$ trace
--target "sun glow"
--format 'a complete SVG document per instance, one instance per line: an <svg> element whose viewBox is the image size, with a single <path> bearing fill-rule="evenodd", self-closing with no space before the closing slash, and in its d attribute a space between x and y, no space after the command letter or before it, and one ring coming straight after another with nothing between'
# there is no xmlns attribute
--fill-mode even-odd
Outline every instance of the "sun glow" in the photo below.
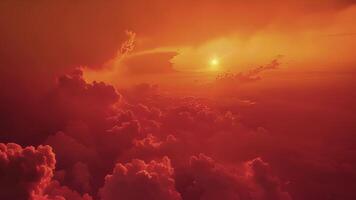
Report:
<svg viewBox="0 0 356 200"><path fill-rule="evenodd" d="M218 58L212 58L209 63L210 64L210 68L208 68L212 71L216 71L220 69L219 68L220 62Z"/></svg>

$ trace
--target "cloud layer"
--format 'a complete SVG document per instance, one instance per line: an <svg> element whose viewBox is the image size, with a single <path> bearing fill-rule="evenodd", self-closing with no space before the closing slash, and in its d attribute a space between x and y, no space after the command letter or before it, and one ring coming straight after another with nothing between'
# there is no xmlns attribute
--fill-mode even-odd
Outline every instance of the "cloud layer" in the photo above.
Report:
<svg viewBox="0 0 356 200"><path fill-rule="evenodd" d="M317 39L311 41L298 38L287 44L304 42L298 50L308 55L315 50L332 49L336 63L331 63L327 54L318 54L332 70L317 71L323 67L305 64L303 59L294 61L300 71L285 67L286 61L278 57L270 62L262 62L256 57L265 50L244 52L257 58L254 62L263 63L247 69L236 67L236 71L219 74L195 71L197 62L183 54L204 55L208 51L235 51L237 47L220 49L214 42L216 38L228 38L219 44L241 45L254 44L262 48L276 45L277 40L259 39L256 35L276 29L291 38L302 34L342 31L352 32L353 17L355 13L354 1L256 1L175 1L112 1L43 2L5 1L0 2L1 19L0 44L0 199L25 200L111 200L115 199L190 200L252 200L333 199L356 200L355 118L354 59L347 59L354 40L352 34L343 34L325 46L313 45L324 41ZM176 68L182 58L186 59L186 71ZM247 43L239 43L228 37L235 34ZM87 76L89 70L91 74L90 81Z"/></svg>

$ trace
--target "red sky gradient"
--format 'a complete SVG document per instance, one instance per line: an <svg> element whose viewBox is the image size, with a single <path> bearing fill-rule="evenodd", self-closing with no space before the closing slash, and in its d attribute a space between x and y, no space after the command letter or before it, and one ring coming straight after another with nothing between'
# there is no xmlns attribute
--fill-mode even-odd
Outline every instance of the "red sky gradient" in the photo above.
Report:
<svg viewBox="0 0 356 200"><path fill-rule="evenodd" d="M355 114L356 90L356 59L354 51L356 44L356 0L290 0L250 1L230 0L178 1L152 0L84 1L2 0L0 7L0 200L11 200L232 200L356 200L356 118Z"/></svg>

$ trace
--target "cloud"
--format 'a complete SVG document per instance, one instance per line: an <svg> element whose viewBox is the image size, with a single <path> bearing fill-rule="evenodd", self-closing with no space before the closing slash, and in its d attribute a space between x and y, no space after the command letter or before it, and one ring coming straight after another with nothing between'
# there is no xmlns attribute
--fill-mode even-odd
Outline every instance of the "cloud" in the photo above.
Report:
<svg viewBox="0 0 356 200"><path fill-rule="evenodd" d="M100 82L86 83L83 78L81 70L75 69L69 74L60 76L55 83L43 92L34 94L25 92L28 90L14 87L12 92L15 96L6 97L2 102L8 106L1 105L4 111L0 116L6 121L0 125L4 133L1 137L3 141L10 142L19 142L22 144L38 144L44 140L49 135L65 129L65 127L74 121L90 122L97 121L103 121L113 105L118 101L120 97L113 86ZM16 117L17 113L23 113L23 117ZM31 139L28 138L29 134Z"/></svg>
<svg viewBox="0 0 356 200"><path fill-rule="evenodd" d="M271 173L271 170L269 164L265 162L260 158L257 158L248 162L247 161L248 171L248 178L252 179L255 185L261 189L254 193L252 193L253 199L257 199L274 200L278 199L281 200L290 200L292 199L288 192L282 191L281 185L282 185L279 179Z"/></svg>
<svg viewBox="0 0 356 200"><path fill-rule="evenodd" d="M45 190L46 195L42 197L38 197L34 200L91 200L93 199L90 195L86 194L82 195L77 192L72 190L69 188L65 186L61 186L58 181L52 181L48 187Z"/></svg>
<svg viewBox="0 0 356 200"><path fill-rule="evenodd" d="M56 162L54 153L52 152L52 148L48 146L40 146L36 148L31 146L23 148L17 144L11 143L8 144L0 143L0 182L1 186L0 197L2 199L30 199L43 194L44 190L50 182L52 177Z"/></svg>
<svg viewBox="0 0 356 200"><path fill-rule="evenodd" d="M261 79L260 74L265 71L276 69L280 66L280 59L284 56L277 56L277 58L272 60L271 62L265 65L260 66L247 71L248 72L241 72L236 74L227 72L220 74L216 77L216 82L217 80L218 84L223 84L244 83L256 81Z"/></svg>
<svg viewBox="0 0 356 200"><path fill-rule="evenodd" d="M136 33L135 33L132 31L126 31L126 35L128 36L128 39L122 43L121 47L119 51L119 56L122 57L123 57L129 54L134 50L135 46Z"/></svg>
<svg viewBox="0 0 356 200"><path fill-rule="evenodd" d="M182 194L183 199L189 200L196 199L209 200L221 198L229 200L236 199L248 199L248 191L246 186L240 185L239 181L232 172L231 174L225 169L219 165L212 159L202 154L198 156L193 156L190 158L189 165L184 169L177 172L176 178L178 191Z"/></svg>
<svg viewBox="0 0 356 200"><path fill-rule="evenodd" d="M1 179L0 184L1 185L0 194L0 199L9 199L20 200L24 199L39 200L63 200L67 199L74 200L93 200L87 193L81 196L77 191L71 190L65 186L61 186L57 181L52 180L56 162L55 155L53 152L51 147L47 145L45 146L40 145L36 148L32 146L23 148L17 144L11 143L5 144L0 142L0 175Z"/></svg>
<svg viewBox="0 0 356 200"><path fill-rule="evenodd" d="M176 72L171 61L177 54L176 52L151 52L153 53L134 54L126 58L123 62L123 64L126 68L127 73L131 75L155 74L168 73L172 73Z"/></svg>
<svg viewBox="0 0 356 200"><path fill-rule="evenodd" d="M268 170L269 165L258 158L251 161L247 162L247 169L237 170L230 170L223 165L218 163L209 157L205 156L203 153L198 156L193 156L190 158L189 165L177 173L177 188L181 193L183 198L188 200L192 199L213 200L221 198L229 200L237 199L242 200L246 199L259 200L278 200L290 200L291 198L287 192L281 191L280 187L281 185L278 178L270 173Z"/></svg>
<svg viewBox="0 0 356 200"><path fill-rule="evenodd" d="M174 179L172 178L174 171L170 164L170 160L165 156L161 161L153 161L146 163L141 160L132 160L132 162L124 164L118 163L115 167L112 174L106 176L105 180L105 184L100 191L101 200L107 200L118 199L116 198L134 200L138 199L159 200L177 200L181 199L180 194L175 190L174 183Z"/></svg>
<svg viewBox="0 0 356 200"><path fill-rule="evenodd" d="M54 135L48 137L44 143L50 145L54 150L56 154L57 160L61 162L56 166L60 168L60 169L70 167L76 163L81 161L84 162L89 162L98 159L98 155L95 149L90 148L71 137L62 132L59 132Z"/></svg>

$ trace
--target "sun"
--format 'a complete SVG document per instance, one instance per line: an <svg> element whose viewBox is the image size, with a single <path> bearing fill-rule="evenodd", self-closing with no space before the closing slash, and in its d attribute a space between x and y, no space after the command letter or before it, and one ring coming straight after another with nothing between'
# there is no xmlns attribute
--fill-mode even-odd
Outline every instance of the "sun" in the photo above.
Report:
<svg viewBox="0 0 356 200"><path fill-rule="evenodd" d="M213 58L211 61L211 65L218 65L219 64L219 60L217 58Z"/></svg>
<svg viewBox="0 0 356 200"><path fill-rule="evenodd" d="M212 58L209 63L210 65L210 69L211 71L215 71L219 70L219 68L220 62L218 58Z"/></svg>

